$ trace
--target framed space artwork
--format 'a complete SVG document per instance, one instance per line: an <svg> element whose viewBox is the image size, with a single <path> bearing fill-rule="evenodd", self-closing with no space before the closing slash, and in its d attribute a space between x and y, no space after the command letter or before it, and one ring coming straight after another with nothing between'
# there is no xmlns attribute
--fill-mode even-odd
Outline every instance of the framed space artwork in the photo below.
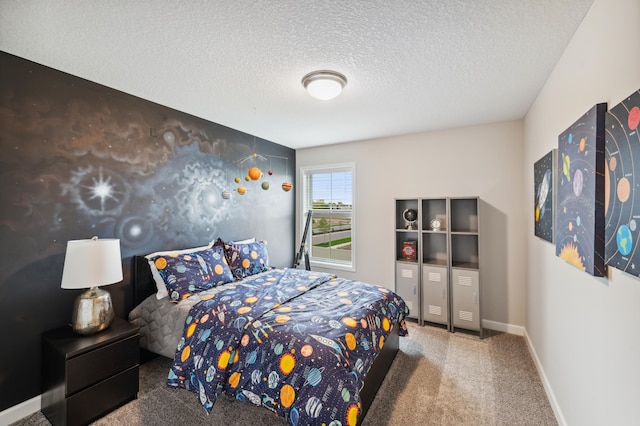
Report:
<svg viewBox="0 0 640 426"><path fill-rule="evenodd" d="M640 276L640 251L638 247L640 224L640 164L640 89L612 108L606 115L605 124L605 258L606 264L635 276Z"/></svg>
<svg viewBox="0 0 640 426"><path fill-rule="evenodd" d="M553 176L556 165L557 150L553 149L534 164L534 204L535 208L534 215L534 234L538 237L552 243L554 234L554 201L555 193L554 188L555 180Z"/></svg>
<svg viewBox="0 0 640 426"><path fill-rule="evenodd" d="M592 108L559 136L558 143L556 217L556 229L555 233L556 255L570 264L594 276L601 277L605 275L604 214L605 183L604 178L605 149L604 126L607 107L604 102Z"/></svg>

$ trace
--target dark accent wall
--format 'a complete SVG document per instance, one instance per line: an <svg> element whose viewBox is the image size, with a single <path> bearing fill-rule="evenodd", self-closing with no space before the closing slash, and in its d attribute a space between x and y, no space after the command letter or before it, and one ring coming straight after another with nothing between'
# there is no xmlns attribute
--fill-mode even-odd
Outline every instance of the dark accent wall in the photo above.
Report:
<svg viewBox="0 0 640 426"><path fill-rule="evenodd" d="M66 241L95 237L120 239L125 277L123 282L106 287L112 294L117 315L125 318L131 308L132 255L202 245L219 236L225 240L255 237L268 241L270 263L275 266L291 266L295 250L294 231L294 190L284 191L282 183L295 183L295 150L88 81L0 51L0 174L2 186L0 193L0 322L3 349L0 353L0 411L40 394L40 336L42 332L69 323L77 291L60 289ZM244 180L250 167L257 167L264 173L259 180ZM238 189L241 185L247 189L244 195Z"/></svg>

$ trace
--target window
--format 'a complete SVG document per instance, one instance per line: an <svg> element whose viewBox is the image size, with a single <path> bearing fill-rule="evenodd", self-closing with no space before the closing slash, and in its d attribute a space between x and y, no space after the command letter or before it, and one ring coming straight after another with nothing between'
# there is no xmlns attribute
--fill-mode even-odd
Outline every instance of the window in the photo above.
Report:
<svg viewBox="0 0 640 426"><path fill-rule="evenodd" d="M355 229L353 204L355 163L317 167L301 167L302 187L302 223L301 232L304 232L308 212L312 211L312 219L306 241L311 264L324 267L355 271L354 231Z"/></svg>

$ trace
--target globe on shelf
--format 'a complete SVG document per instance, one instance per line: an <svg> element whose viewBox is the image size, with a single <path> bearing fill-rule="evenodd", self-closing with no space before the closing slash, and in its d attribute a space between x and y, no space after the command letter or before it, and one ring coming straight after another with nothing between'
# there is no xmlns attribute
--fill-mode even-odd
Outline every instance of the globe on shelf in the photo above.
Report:
<svg viewBox="0 0 640 426"><path fill-rule="evenodd" d="M417 227L415 223L417 219L418 215L417 216L417 211L413 209L405 209L403 212L403 217L405 221L405 229L409 229L413 230L418 228Z"/></svg>

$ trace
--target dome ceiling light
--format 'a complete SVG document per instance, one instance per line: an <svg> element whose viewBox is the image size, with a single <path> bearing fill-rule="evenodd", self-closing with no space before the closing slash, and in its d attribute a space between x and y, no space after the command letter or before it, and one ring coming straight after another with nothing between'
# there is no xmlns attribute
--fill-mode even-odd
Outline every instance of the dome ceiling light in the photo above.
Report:
<svg viewBox="0 0 640 426"><path fill-rule="evenodd" d="M308 73L302 79L302 83L309 94L316 99L325 100L329 100L338 96L347 83L346 77L338 72L326 70L321 70Z"/></svg>

